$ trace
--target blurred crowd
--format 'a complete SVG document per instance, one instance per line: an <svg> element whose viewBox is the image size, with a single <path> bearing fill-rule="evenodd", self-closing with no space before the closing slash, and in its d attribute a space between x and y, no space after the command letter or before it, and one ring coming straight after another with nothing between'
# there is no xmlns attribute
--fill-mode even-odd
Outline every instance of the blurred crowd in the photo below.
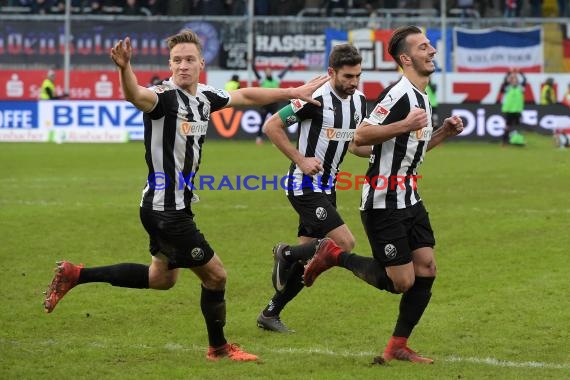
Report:
<svg viewBox="0 0 570 380"><path fill-rule="evenodd" d="M380 14L379 10L433 10L437 16L441 13L440 0L254 0L255 15L272 15L343 16L347 15L364 16L374 16ZM171 16L188 15L244 15L247 11L247 0L71 0L72 13L99 14L151 15L167 15ZM498 16L511 17L569 17L568 0L445 0L449 16L472 17L494 17ZM15 13L54 14L63 13L65 8L65 0L0 0L0 6Z"/></svg>

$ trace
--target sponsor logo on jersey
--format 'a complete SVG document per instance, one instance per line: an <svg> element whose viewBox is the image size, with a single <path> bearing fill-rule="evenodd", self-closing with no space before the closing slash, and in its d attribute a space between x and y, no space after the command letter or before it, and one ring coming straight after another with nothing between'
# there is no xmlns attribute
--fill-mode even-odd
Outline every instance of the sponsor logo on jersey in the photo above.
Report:
<svg viewBox="0 0 570 380"><path fill-rule="evenodd" d="M180 128L183 135L188 136L202 136L206 134L208 127L208 121L196 122L188 122L186 121L181 123Z"/></svg>
<svg viewBox="0 0 570 380"><path fill-rule="evenodd" d="M326 138L333 141L349 141L353 140L355 134L355 130L354 129L350 130L333 128L323 128Z"/></svg>
<svg viewBox="0 0 570 380"><path fill-rule="evenodd" d="M431 127L426 127L415 131L415 135L417 140L425 141L429 141L431 139L433 131L433 128Z"/></svg>

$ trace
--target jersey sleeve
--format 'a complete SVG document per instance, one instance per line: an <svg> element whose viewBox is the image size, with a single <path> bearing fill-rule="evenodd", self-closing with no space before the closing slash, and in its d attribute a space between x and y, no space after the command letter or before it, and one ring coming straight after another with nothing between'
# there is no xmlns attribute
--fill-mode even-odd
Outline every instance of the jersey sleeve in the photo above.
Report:
<svg viewBox="0 0 570 380"><path fill-rule="evenodd" d="M231 96L227 90L221 89L217 89L210 86L203 86L202 93L206 96L210 103L210 112L214 112L219 110L225 107L229 104L231 100Z"/></svg>
<svg viewBox="0 0 570 380"><path fill-rule="evenodd" d="M299 122L299 118L298 117L293 110L291 104L289 104L278 111L278 115L284 125L289 126Z"/></svg>
<svg viewBox="0 0 570 380"><path fill-rule="evenodd" d="M389 116L392 105L389 97L385 97L379 101L374 107L368 117L363 120L370 124L378 125L382 125L385 121L388 116Z"/></svg>
<svg viewBox="0 0 570 380"><path fill-rule="evenodd" d="M155 120L160 118L164 116L165 114L163 105L165 101L169 95L172 91L167 85L160 85L152 86L148 88L157 94L157 98L155 103L152 109L147 112L151 118L151 119Z"/></svg>

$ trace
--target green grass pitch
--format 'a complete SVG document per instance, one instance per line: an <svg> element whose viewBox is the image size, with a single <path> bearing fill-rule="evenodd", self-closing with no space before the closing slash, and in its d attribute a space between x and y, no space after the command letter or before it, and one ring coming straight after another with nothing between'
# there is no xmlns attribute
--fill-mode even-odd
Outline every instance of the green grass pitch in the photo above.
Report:
<svg viewBox="0 0 570 380"><path fill-rule="evenodd" d="M447 143L429 152L420 170L419 190L430 214L437 241L438 276L429 307L410 340L410 346L437 361L431 366L397 362L382 366L369 364L383 349L395 323L399 297L372 288L338 267L322 275L313 287L305 290L282 312L282 318L297 333L283 336L258 330L254 320L271 296L272 247L277 241L296 242L297 217L281 190L198 190L201 201L193 207L197 223L223 261L229 274L226 296L228 315L226 329L228 339L261 356L260 363L208 362L205 358L207 339L199 304L200 284L191 271L183 271L176 286L168 291L121 289L105 284L86 284L72 290L49 316L42 309L43 292L52 277L55 260L65 259L91 266L128 262L149 263L148 240L138 218L138 205L146 174L142 143L116 144L0 144L0 254L2 298L0 304L0 379L475 379L570 379L570 307L568 292L570 209L570 152L554 148L550 138L529 135L526 148L505 148L489 143ZM284 175L288 162L272 144L255 145L253 141L231 142L206 141L200 174L219 178L223 175ZM371 255L358 213L359 190L339 191L338 208L357 239L356 253ZM368 160L348 155L342 169L353 174L364 174Z"/></svg>

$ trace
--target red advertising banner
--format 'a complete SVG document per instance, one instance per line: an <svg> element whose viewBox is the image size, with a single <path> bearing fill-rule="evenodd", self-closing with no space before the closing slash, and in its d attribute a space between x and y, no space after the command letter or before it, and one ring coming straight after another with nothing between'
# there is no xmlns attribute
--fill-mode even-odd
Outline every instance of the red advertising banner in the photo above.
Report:
<svg viewBox="0 0 570 380"><path fill-rule="evenodd" d="M69 99L112 100L122 100L123 96L120 85L118 72L114 70L74 71L70 72L70 82ZM38 100L41 85L47 74L47 70L0 70L0 99L11 100ZM135 71L140 85L149 85L152 77L156 75L161 79L166 79L170 77L170 71ZM64 93L63 83L65 73L61 70L56 70L56 92L59 96ZM200 82L206 84L206 73L202 72Z"/></svg>

